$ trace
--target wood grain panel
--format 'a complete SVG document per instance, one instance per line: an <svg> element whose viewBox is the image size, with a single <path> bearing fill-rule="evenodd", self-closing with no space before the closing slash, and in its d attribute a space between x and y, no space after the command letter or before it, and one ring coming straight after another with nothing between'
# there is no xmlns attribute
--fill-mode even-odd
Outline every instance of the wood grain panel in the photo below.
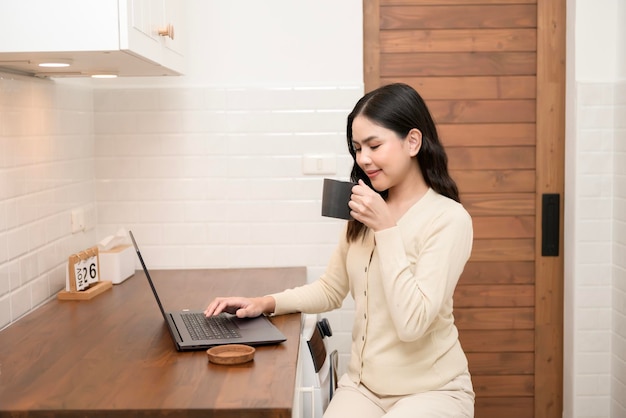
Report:
<svg viewBox="0 0 626 418"><path fill-rule="evenodd" d="M436 4L441 5L456 5L463 4L461 5L480 4L482 5L487 4L536 4L538 0L436 0ZM401 5L410 5L414 6L419 5L428 6L432 6L435 0L380 0L380 6Z"/></svg>
<svg viewBox="0 0 626 418"><path fill-rule="evenodd" d="M365 91L367 92L372 90L380 85L380 25L380 9L378 0L374 1L364 0L363 3L363 68Z"/></svg>
<svg viewBox="0 0 626 418"><path fill-rule="evenodd" d="M535 259L534 244L534 239L475 239L470 260L475 261L531 261Z"/></svg>
<svg viewBox="0 0 626 418"><path fill-rule="evenodd" d="M535 215L535 199L534 194L528 193L463 193L461 196L461 201L465 207L472 216L488 216L529 215Z"/></svg>
<svg viewBox="0 0 626 418"><path fill-rule="evenodd" d="M452 123L531 123L535 122L535 107L534 100L460 100L454 101L432 100L429 107L437 123L447 124Z"/></svg>
<svg viewBox="0 0 626 418"><path fill-rule="evenodd" d="M507 169L511 170L518 169L535 169L535 147L465 147L451 147L447 149L447 153L449 160L449 169L454 170L490 170Z"/></svg>
<svg viewBox="0 0 626 418"><path fill-rule="evenodd" d="M421 76L487 76L510 75L535 75L536 67L536 54L532 52L485 52L481 53L430 53L408 54L383 54L380 65L380 77Z"/></svg>
<svg viewBox="0 0 626 418"><path fill-rule="evenodd" d="M521 193L534 192L535 188L535 172L532 170L486 170L482 171L472 170L450 170L451 175L456 182L460 190L462 190L466 193L498 193L519 192Z"/></svg>
<svg viewBox="0 0 626 418"><path fill-rule="evenodd" d="M532 375L534 372L534 356L532 352L491 352L487 353L467 353L471 376L486 375L505 375L509 374L516 375Z"/></svg>
<svg viewBox="0 0 626 418"><path fill-rule="evenodd" d="M530 261L474 261L470 260L466 265L459 282L460 285L481 284L531 284L535 282L534 269L534 262Z"/></svg>
<svg viewBox="0 0 626 418"><path fill-rule="evenodd" d="M455 291L455 308L476 307L530 307L534 306L534 285L511 285L507 284L501 285L458 285Z"/></svg>
<svg viewBox="0 0 626 418"><path fill-rule="evenodd" d="M502 238L534 238L535 234L535 218L531 216L473 216L474 236L475 239Z"/></svg>
<svg viewBox="0 0 626 418"><path fill-rule="evenodd" d="M463 348L466 353L483 352L532 352L534 349L534 330L528 330L509 329L503 330L479 330L459 329L459 338Z"/></svg>
<svg viewBox="0 0 626 418"><path fill-rule="evenodd" d="M419 29L483 28L537 28L537 8L534 4L490 5L469 5L459 4L455 5L409 6L395 6L381 7L380 16L380 30Z"/></svg>
<svg viewBox="0 0 626 418"><path fill-rule="evenodd" d="M534 401L533 397L484 397L477 397L475 401L475 416L478 417L493 418L497 417L516 418L528 418L533 417Z"/></svg>
<svg viewBox="0 0 626 418"><path fill-rule="evenodd" d="M531 375L486 376L488 375L480 376L472 376L476 397L509 397L522 396L520 397L532 396L534 392L534 377Z"/></svg>
<svg viewBox="0 0 626 418"><path fill-rule="evenodd" d="M436 123L483 123L487 122L498 123L521 123L534 122L536 117L535 104L534 100L461 100L455 101L433 100L428 106Z"/></svg>
<svg viewBox="0 0 626 418"><path fill-rule="evenodd" d="M526 146L534 145L536 141L535 125L532 123L504 123L492 124L488 123L480 124L442 124L440 123L437 128L440 137L445 147L464 146L511 146L515 145Z"/></svg>
<svg viewBox="0 0 626 418"><path fill-rule="evenodd" d="M396 30L382 32L380 36L380 47L382 53L446 52L486 52L517 51L536 51L536 31L532 29L488 29L474 30L470 29L448 30L432 30Z"/></svg>
<svg viewBox="0 0 626 418"><path fill-rule="evenodd" d="M541 194L548 193L564 194L564 182L566 70L565 66L567 21L566 16L566 0L538 1L538 52L541 58L537 64L538 89L537 102L537 134L539 139L537 150L537 197L538 219L541 219ZM536 300L537 313L536 318L536 389L535 418L551 417L556 418L562 416L563 393L563 348L564 278L563 251L556 257L541 257L541 245L537 245L536 252L537 259L536 268L537 283ZM559 216L559 240L563 243L564 219L564 205L561 205ZM538 223L536 233L538 238L543 233Z"/></svg>
<svg viewBox="0 0 626 418"><path fill-rule="evenodd" d="M471 99L534 99L536 95L536 78L532 76L494 76L448 77L402 77L398 78L388 77L381 80L382 84L389 84L399 82L410 85L418 91L428 104L431 100L452 99L456 100ZM534 139L534 126L532 131Z"/></svg>
<svg viewBox="0 0 626 418"><path fill-rule="evenodd" d="M532 330L534 327L534 309L530 307L501 307L499 308L459 308L454 310L455 321L459 329L469 330L524 329Z"/></svg>

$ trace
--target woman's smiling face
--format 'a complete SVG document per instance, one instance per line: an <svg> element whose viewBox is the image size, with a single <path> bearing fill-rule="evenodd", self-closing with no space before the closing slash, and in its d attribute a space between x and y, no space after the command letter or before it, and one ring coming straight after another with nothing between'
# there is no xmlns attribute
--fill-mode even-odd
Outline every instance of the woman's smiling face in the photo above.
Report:
<svg viewBox="0 0 626 418"><path fill-rule="evenodd" d="M352 123L352 129L353 147L356 152L356 163L366 173L375 189L380 192L396 186L406 179L409 170L415 170L417 166L413 159L419 149L419 143L416 149L415 144L408 138L418 134L421 145L421 133L416 129L412 130L404 139L393 131L383 127L362 116L357 116Z"/></svg>

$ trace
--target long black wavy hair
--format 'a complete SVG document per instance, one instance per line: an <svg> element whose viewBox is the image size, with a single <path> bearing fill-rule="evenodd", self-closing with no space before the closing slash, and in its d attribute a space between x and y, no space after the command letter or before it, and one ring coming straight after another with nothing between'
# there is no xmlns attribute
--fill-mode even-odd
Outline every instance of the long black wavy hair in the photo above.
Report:
<svg viewBox="0 0 626 418"><path fill-rule="evenodd" d="M426 104L417 91L407 84L395 83L380 87L364 95L357 103L347 119L347 142L349 151L354 161L350 179L354 182L361 180L373 188L369 178L356 162L356 151L354 147L352 127L354 119L358 116L362 116L374 123L394 132L401 138L405 138L411 129L417 128L422 134L422 144L416 159L426 184L438 193L454 200L460 202L458 189L456 184L449 174L447 165L448 159L443 146L439 139L435 124ZM349 241L354 240L365 231L365 225L358 221L352 220L348 223L347 237ZM388 190L378 192L386 201Z"/></svg>

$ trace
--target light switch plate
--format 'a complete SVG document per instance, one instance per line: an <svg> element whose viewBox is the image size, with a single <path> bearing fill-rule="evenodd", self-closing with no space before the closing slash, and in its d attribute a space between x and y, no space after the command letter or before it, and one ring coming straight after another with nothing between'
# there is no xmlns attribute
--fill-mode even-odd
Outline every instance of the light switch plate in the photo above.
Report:
<svg viewBox="0 0 626 418"><path fill-rule="evenodd" d="M303 156L302 161L302 170L303 174L336 174L337 168L337 159L335 155L329 155L307 155Z"/></svg>

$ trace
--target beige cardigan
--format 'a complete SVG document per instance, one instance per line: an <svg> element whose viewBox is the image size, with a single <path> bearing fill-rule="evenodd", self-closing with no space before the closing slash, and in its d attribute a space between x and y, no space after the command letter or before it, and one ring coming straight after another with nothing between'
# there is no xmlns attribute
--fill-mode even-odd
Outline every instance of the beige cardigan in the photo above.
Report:
<svg viewBox="0 0 626 418"><path fill-rule="evenodd" d="M333 310L341 306L349 290L355 302L355 317L352 334L351 360L348 366L348 376L356 383L361 383L379 395L402 395L434 390L446 384L467 369L467 360L458 340L458 332L454 324L453 309L453 298L454 289L471 252L473 234L471 218L462 205L429 189L425 195L403 215L395 227L373 233L369 230L363 240L347 243L344 232L324 274L316 282L272 295L276 301L275 314L294 312L317 313Z"/></svg>

